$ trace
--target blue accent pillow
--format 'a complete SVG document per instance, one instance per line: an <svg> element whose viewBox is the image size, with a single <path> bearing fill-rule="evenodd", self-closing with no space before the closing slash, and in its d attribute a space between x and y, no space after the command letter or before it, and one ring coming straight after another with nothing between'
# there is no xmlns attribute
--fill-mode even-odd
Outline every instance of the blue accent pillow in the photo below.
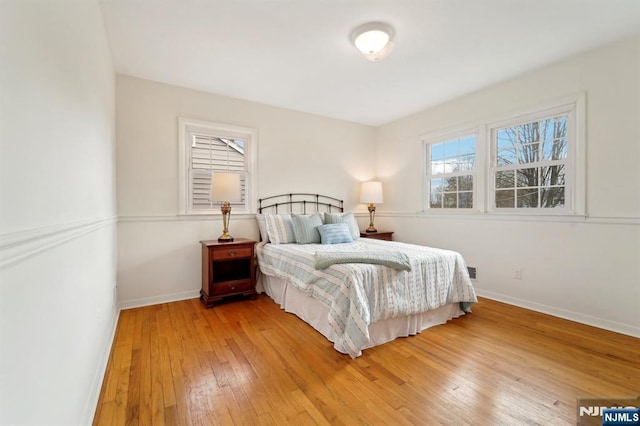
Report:
<svg viewBox="0 0 640 426"><path fill-rule="evenodd" d="M338 213L332 213L324 212L324 224L348 223L350 233L353 240L357 240L360 236L358 224L353 213L354 212Z"/></svg>
<svg viewBox="0 0 640 426"><path fill-rule="evenodd" d="M329 224L318 226L317 229L320 235L322 244L330 244L347 243L354 242L350 232L349 227L347 223L338 223L336 224Z"/></svg>
<svg viewBox="0 0 640 426"><path fill-rule="evenodd" d="M299 244L317 244L321 242L321 237L316 227L323 225L321 214L317 213L312 215L299 215L291 213L291 217L293 224L293 229L296 241Z"/></svg>

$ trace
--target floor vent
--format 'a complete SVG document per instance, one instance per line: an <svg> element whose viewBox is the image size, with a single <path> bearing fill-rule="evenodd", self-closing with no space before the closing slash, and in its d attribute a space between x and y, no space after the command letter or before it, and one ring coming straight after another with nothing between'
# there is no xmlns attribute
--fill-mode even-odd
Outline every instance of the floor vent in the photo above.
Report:
<svg viewBox="0 0 640 426"><path fill-rule="evenodd" d="M467 267L469 275L471 279L476 279L477 277L477 271L476 267Z"/></svg>

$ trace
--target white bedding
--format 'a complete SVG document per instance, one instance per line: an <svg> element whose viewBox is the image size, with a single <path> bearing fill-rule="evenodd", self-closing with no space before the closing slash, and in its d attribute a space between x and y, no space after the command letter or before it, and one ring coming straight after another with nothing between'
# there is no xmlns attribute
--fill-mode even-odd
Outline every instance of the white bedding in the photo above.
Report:
<svg viewBox="0 0 640 426"><path fill-rule="evenodd" d="M327 320L329 313L329 309L311 297L302 293L284 280L259 273L257 288L258 293L265 293L275 301L286 312L294 314L306 322L332 342L336 342L337 336ZM460 308L459 303L451 303L430 311L418 314L384 320L369 325L368 329L369 339L355 356L360 356L362 350L383 344L399 337L413 336L430 327L446 323L447 321L465 314ZM334 345L335 349L342 353L346 353L339 348Z"/></svg>
<svg viewBox="0 0 640 426"><path fill-rule="evenodd" d="M261 271L267 277L260 283L268 294L286 310L295 313L331 340L338 351L355 357L360 355L363 349L391 340L396 337L414 334L432 325L439 324L462 313L460 302L464 302L465 309L477 300L462 257L456 252L394 242L360 239L353 243L331 245L309 244L267 244L259 246L257 250L258 261ZM357 264L345 264L335 265L323 270L315 270L315 253L324 251L347 252L401 252L407 254L412 266L411 271L396 270L383 265Z"/></svg>

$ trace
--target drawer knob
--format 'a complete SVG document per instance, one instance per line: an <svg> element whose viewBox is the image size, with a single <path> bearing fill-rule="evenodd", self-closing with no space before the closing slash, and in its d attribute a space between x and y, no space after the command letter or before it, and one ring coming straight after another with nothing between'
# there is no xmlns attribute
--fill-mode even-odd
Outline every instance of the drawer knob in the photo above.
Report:
<svg viewBox="0 0 640 426"><path fill-rule="evenodd" d="M228 256L232 257L236 255L238 253L234 251L230 251L229 253L228 251Z"/></svg>
<svg viewBox="0 0 640 426"><path fill-rule="evenodd" d="M230 288L231 290L235 290L236 288L235 284L234 286L231 286Z"/></svg>

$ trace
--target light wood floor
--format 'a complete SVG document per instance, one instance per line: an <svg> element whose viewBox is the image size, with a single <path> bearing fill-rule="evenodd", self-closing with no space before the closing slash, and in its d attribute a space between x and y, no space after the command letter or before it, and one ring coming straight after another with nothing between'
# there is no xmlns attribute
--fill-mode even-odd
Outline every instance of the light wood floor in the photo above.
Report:
<svg viewBox="0 0 640 426"><path fill-rule="evenodd" d="M254 300L238 300L206 310L197 299L122 311L94 421L94 425L161 424L200 425L281 424L450 424L461 425L576 424L576 398L588 396L636 396L640 394L640 340L484 299L474 306L474 313L410 337L367 350L357 359L337 353L326 339L301 320L280 310L272 300L263 295Z"/></svg>

